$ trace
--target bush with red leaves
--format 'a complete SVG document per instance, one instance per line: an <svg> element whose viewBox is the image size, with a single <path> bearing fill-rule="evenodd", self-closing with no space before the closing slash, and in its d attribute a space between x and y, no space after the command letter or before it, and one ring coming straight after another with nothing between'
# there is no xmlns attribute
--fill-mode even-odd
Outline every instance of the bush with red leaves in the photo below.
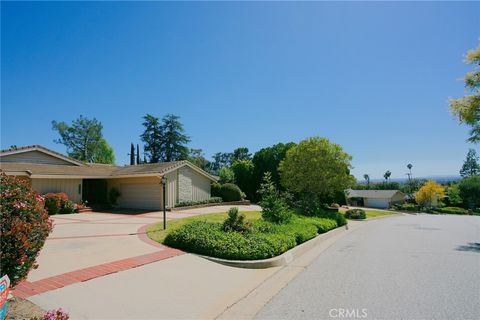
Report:
<svg viewBox="0 0 480 320"><path fill-rule="evenodd" d="M52 230L52 223L44 207L44 198L32 190L28 183L14 177L8 176L0 171L0 226L1 230L0 239L0 275L8 275L11 281L12 287L17 284L26 277L31 269L37 267L36 263L36 259L47 237Z"/></svg>

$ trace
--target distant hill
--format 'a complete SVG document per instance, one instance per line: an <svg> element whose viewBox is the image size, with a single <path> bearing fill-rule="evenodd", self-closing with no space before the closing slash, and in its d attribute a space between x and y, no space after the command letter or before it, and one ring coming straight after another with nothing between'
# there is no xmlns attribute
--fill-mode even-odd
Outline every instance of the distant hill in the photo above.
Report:
<svg viewBox="0 0 480 320"><path fill-rule="evenodd" d="M414 179L425 180L431 180L435 181L439 183L443 183L451 181L456 181L461 180L461 176L457 175L448 175L446 176L432 176L418 177L414 177ZM407 181L409 179L407 178L391 178L390 181L393 182L403 183ZM386 181L383 179L371 179L370 182L372 183L376 183ZM360 179L356 181L361 184L366 183L364 179Z"/></svg>

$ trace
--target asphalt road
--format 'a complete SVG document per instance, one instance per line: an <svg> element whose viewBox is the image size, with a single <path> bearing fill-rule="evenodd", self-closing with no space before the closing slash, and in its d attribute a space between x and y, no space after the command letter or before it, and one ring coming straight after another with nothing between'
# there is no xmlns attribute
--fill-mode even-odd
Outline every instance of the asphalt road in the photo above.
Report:
<svg viewBox="0 0 480 320"><path fill-rule="evenodd" d="M367 222L368 223L341 239L321 254L315 261L273 298L257 315L257 319L480 319L480 216L408 215Z"/></svg>

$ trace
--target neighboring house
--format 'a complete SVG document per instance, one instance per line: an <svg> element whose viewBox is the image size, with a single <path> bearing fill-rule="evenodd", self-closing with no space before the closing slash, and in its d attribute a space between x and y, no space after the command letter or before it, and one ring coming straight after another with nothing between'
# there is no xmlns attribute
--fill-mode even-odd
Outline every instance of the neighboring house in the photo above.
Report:
<svg viewBox="0 0 480 320"><path fill-rule="evenodd" d="M211 197L210 189L211 183L218 179L187 161L122 166L84 163L38 145L34 145L0 151L0 169L8 175L23 177L31 183L32 189L42 194L50 192L65 192L71 200L78 203L82 200L86 200L91 204L103 204L107 202L109 190L116 187L121 194L117 202L119 207L158 210L163 208L163 196L161 180L162 176L167 177L166 190L166 207L170 208L183 201L197 201L206 200Z"/></svg>
<svg viewBox="0 0 480 320"><path fill-rule="evenodd" d="M395 204L400 204L405 202L405 194L398 190L355 190L350 189L346 190L347 204L354 206L361 206L375 208L388 208Z"/></svg>

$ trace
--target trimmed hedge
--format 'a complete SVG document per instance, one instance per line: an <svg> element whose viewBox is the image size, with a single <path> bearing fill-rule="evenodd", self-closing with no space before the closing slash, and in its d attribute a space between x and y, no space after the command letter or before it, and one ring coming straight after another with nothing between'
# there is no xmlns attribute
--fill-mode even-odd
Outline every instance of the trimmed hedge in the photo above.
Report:
<svg viewBox="0 0 480 320"><path fill-rule="evenodd" d="M175 207L182 207L198 205L212 203L220 203L222 202L222 198L220 197L211 197L211 198L207 200L195 201L182 201L175 205Z"/></svg>
<svg viewBox="0 0 480 320"><path fill-rule="evenodd" d="M458 207L445 207L441 208L437 208L433 210L440 213L449 214L465 215L469 214L468 210Z"/></svg>
<svg viewBox="0 0 480 320"><path fill-rule="evenodd" d="M338 226L335 221L331 220L312 217L303 217L295 216L290 223L281 225L261 220L253 221L251 232L233 232L235 231L224 232L222 223L211 223L204 221L194 221L169 232L164 241L166 245L191 252L225 259L244 260L253 260L270 258L281 254L297 245L315 237L318 233L323 233Z"/></svg>
<svg viewBox="0 0 480 320"><path fill-rule="evenodd" d="M366 219L366 214L364 210L360 209L350 209L345 212L345 217L348 219Z"/></svg>
<svg viewBox="0 0 480 320"><path fill-rule="evenodd" d="M220 183L213 183L211 186L211 195L215 197L219 197L221 198L226 202L239 201L245 198L245 195L238 186L232 183L218 184Z"/></svg>

